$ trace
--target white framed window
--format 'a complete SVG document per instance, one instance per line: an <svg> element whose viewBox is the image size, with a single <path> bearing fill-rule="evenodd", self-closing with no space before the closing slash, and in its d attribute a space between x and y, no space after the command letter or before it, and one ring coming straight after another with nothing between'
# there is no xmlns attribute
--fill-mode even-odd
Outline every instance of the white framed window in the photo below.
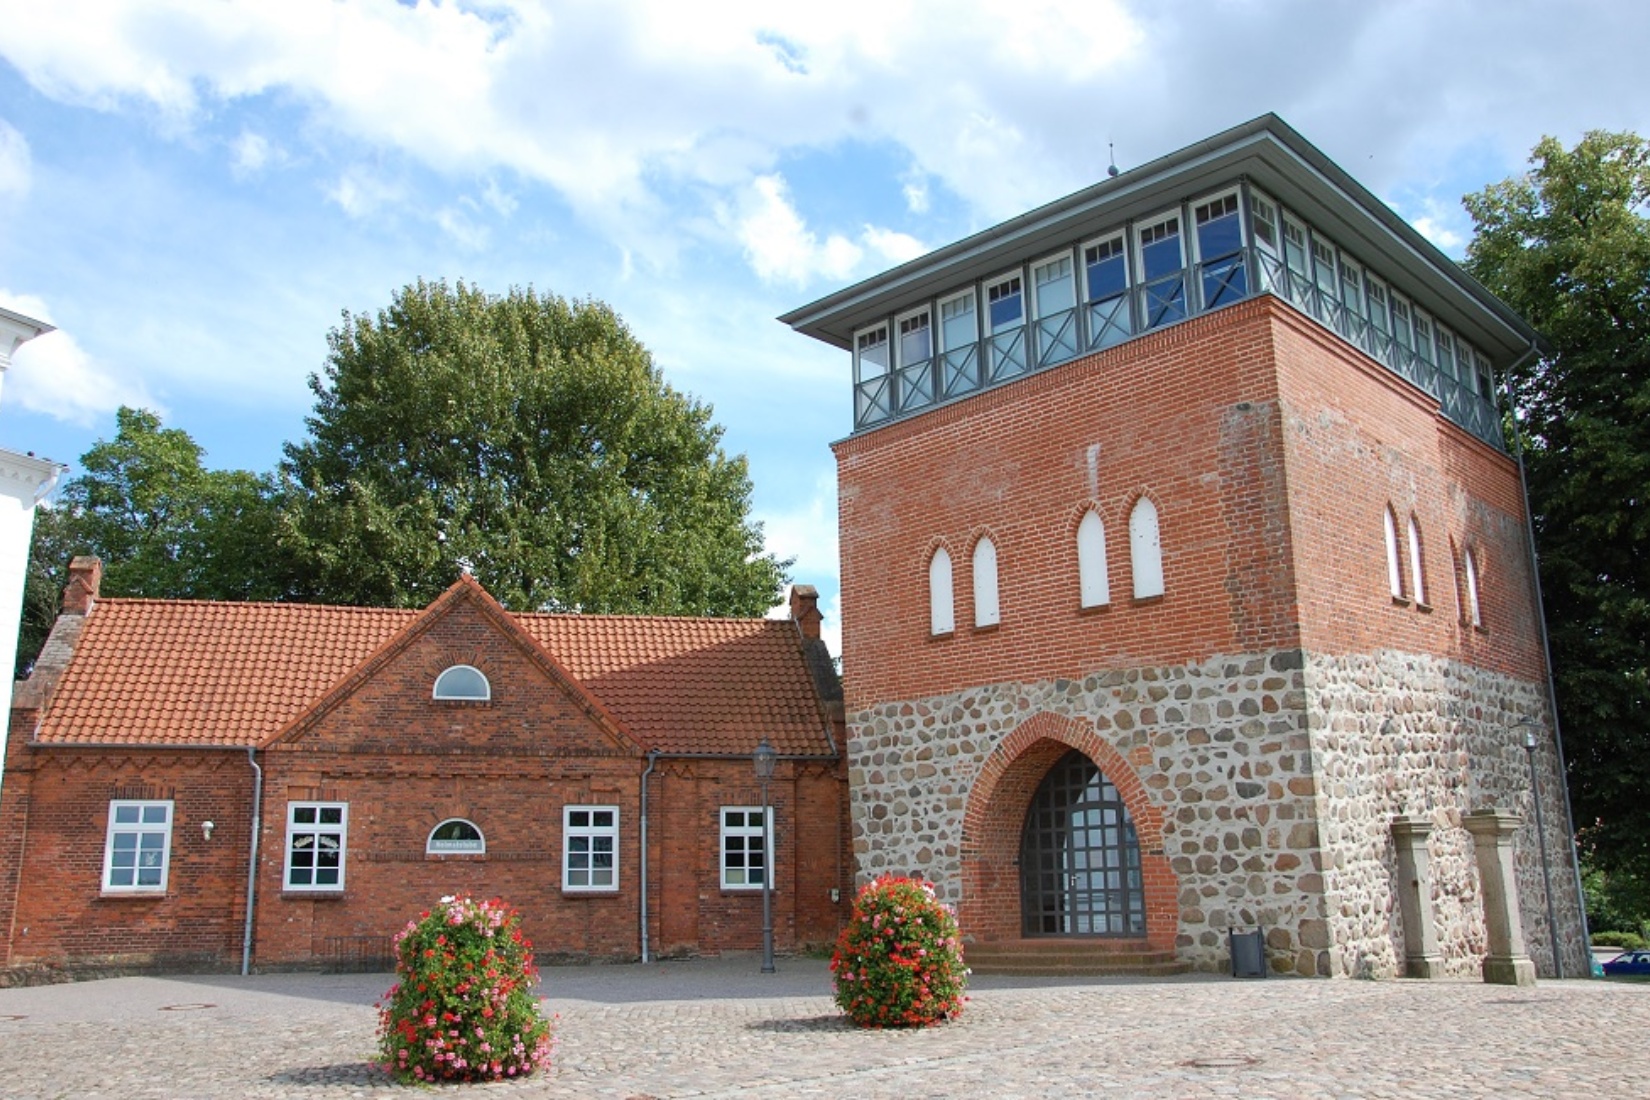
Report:
<svg viewBox="0 0 1650 1100"><path fill-rule="evenodd" d="M341 891L344 885L347 833L348 804L335 802L289 802L284 880L284 890L301 892Z"/></svg>
<svg viewBox="0 0 1650 1100"><path fill-rule="evenodd" d="M1187 316L1185 261L1180 218L1178 213L1139 226L1136 231L1139 281L1143 289L1143 322L1146 329L1179 321Z"/></svg>
<svg viewBox="0 0 1650 1100"><path fill-rule="evenodd" d="M957 350L977 343L979 338L974 291L968 290L942 300L939 305L941 350L947 352Z"/></svg>
<svg viewBox="0 0 1650 1100"><path fill-rule="evenodd" d="M617 891L619 883L618 845L619 809L615 806L583 805L564 806L563 845L563 887L564 891L583 892Z"/></svg>
<svg viewBox="0 0 1650 1100"><path fill-rule="evenodd" d="M931 358L933 350L931 319L928 309L924 308L900 317L897 321L899 334L898 361L901 368L925 362Z"/></svg>
<svg viewBox="0 0 1650 1100"><path fill-rule="evenodd" d="M1419 607L1427 604L1426 590L1424 583L1424 575L1421 537L1417 521L1411 515L1407 527L1413 599Z"/></svg>
<svg viewBox="0 0 1650 1100"><path fill-rule="evenodd" d="M974 603L974 624L976 628L995 626L1000 622L998 591L998 569L997 556L994 544L989 537L983 537L976 543L972 557L972 572Z"/></svg>
<svg viewBox="0 0 1650 1100"><path fill-rule="evenodd" d="M721 885L724 890L760 889L771 872L772 862L768 857L766 837L771 832L772 810L769 806L766 831L762 807L721 807L720 818Z"/></svg>
<svg viewBox="0 0 1650 1100"><path fill-rule="evenodd" d="M1434 341L1436 352L1436 364L1441 373L1446 377L1453 380L1458 379L1455 341L1452 333L1440 324L1434 324Z"/></svg>
<svg viewBox="0 0 1650 1100"><path fill-rule="evenodd" d="M1413 323L1416 353L1420 361L1429 368L1435 365L1435 357L1432 322L1428 316L1418 308L1414 309Z"/></svg>
<svg viewBox="0 0 1650 1100"><path fill-rule="evenodd" d="M1389 297L1386 285L1372 275L1366 273L1367 311L1369 319L1377 331L1384 336L1392 331L1391 316L1389 310Z"/></svg>
<svg viewBox="0 0 1650 1100"><path fill-rule="evenodd" d="M1476 391L1479 396L1493 402L1493 394L1494 384L1491 364L1488 357L1474 349L1470 352L1473 365L1473 372L1476 383Z"/></svg>
<svg viewBox="0 0 1650 1100"><path fill-rule="evenodd" d="M952 558L943 546L934 551L929 563L930 635L944 635L955 631Z"/></svg>
<svg viewBox="0 0 1650 1100"><path fill-rule="evenodd" d="M856 380L864 380L880 377L888 373L890 365L889 330L888 325L884 323L861 331L855 335L855 358Z"/></svg>
<svg viewBox="0 0 1650 1100"><path fill-rule="evenodd" d="M1311 264L1307 230L1305 226L1285 215L1283 222L1286 266L1303 283L1310 283Z"/></svg>
<svg viewBox="0 0 1650 1100"><path fill-rule="evenodd" d="M1274 256L1278 253L1279 241L1276 205L1270 198L1258 192L1250 191L1250 211L1253 233L1257 247Z"/></svg>
<svg viewBox="0 0 1650 1100"><path fill-rule="evenodd" d="M1149 497L1142 496L1131 511L1129 523L1131 560L1134 599L1144 599L1163 595L1165 591L1158 514L1156 507Z"/></svg>
<svg viewBox="0 0 1650 1100"><path fill-rule="evenodd" d="M1476 628L1482 628L1483 622L1481 610L1477 561L1473 550L1469 546L1463 554L1464 598L1463 616L1469 625Z"/></svg>
<svg viewBox="0 0 1650 1100"><path fill-rule="evenodd" d="M1393 333L1399 347L1406 356L1414 350L1414 338L1412 328L1412 315L1410 303L1395 291L1391 295L1391 310Z"/></svg>
<svg viewBox="0 0 1650 1100"><path fill-rule="evenodd" d="M1406 598L1397 523L1393 510L1389 507L1384 510L1385 541L1390 595L1395 600L1402 600Z"/></svg>
<svg viewBox="0 0 1650 1100"><path fill-rule="evenodd" d="M1316 286L1326 302L1338 301L1336 252L1334 246L1322 238L1314 236L1312 240L1312 252Z"/></svg>
<svg viewBox="0 0 1650 1100"><path fill-rule="evenodd" d="M103 890L107 892L165 892L168 879L173 803L169 800L113 800L109 805L103 880Z"/></svg>
<svg viewBox="0 0 1650 1100"><path fill-rule="evenodd" d="M1121 342L1131 336L1132 320L1128 294L1129 284L1126 248L1123 234L1119 232L1103 238L1087 242L1082 247L1083 268L1082 279L1084 299L1087 304L1087 332L1088 346L1091 350L1109 347Z"/></svg>
<svg viewBox="0 0 1650 1100"><path fill-rule="evenodd" d="M427 837L426 854L438 855L457 854L484 854L486 849L484 835L474 823L466 819L456 818L440 822Z"/></svg>
<svg viewBox="0 0 1650 1100"><path fill-rule="evenodd" d="M1076 303L1073 279L1073 267L1071 255L1067 253L1054 256L1032 266L1032 274L1035 296L1034 306L1037 318L1046 318L1074 308Z"/></svg>
<svg viewBox="0 0 1650 1100"><path fill-rule="evenodd" d="M1363 288L1363 268L1344 252L1339 255L1340 267L1341 299L1347 308L1349 316L1361 321L1365 316Z"/></svg>
<svg viewBox="0 0 1650 1100"><path fill-rule="evenodd" d="M987 284L986 291L988 306L988 325L990 333L995 334L1023 325L1025 318L1023 287L1020 274L1016 272Z"/></svg>
<svg viewBox="0 0 1650 1100"><path fill-rule="evenodd" d="M473 666L460 664L447 667L435 680L432 691L432 697L437 700L452 701L486 701L490 699L490 683L485 675Z"/></svg>
<svg viewBox="0 0 1650 1100"><path fill-rule="evenodd" d="M1235 190L1197 204L1193 207L1194 243L1197 260L1201 267L1201 291L1203 308L1212 309L1247 296L1247 271L1242 254L1243 236L1238 195Z"/></svg>
<svg viewBox="0 0 1650 1100"><path fill-rule="evenodd" d="M1110 599L1104 528L1103 522L1097 511L1089 510L1082 517L1077 530L1077 543L1080 590L1080 607L1087 608L1107 605Z"/></svg>

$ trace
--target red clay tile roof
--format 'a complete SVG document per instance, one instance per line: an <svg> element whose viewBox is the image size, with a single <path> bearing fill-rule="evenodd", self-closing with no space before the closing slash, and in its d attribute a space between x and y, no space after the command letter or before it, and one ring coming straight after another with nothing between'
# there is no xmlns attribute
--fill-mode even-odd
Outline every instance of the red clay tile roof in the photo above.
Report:
<svg viewBox="0 0 1650 1100"><path fill-rule="evenodd" d="M33 739L45 743L247 746L259 744L281 730L423 612L288 604L103 599L97 602ZM667 752L749 753L764 735L783 754L824 754L830 751L811 677L803 660L794 625L788 621L523 614L514 617L645 746Z"/></svg>

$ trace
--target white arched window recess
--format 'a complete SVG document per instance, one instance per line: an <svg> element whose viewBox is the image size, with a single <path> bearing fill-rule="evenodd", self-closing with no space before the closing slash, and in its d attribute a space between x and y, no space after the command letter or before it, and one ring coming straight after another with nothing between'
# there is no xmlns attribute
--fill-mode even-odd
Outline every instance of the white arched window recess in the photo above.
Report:
<svg viewBox="0 0 1650 1100"><path fill-rule="evenodd" d="M974 624L976 628L995 626L1000 620L998 589L998 563L994 543L987 537L982 537L976 544L972 557L972 571L974 602Z"/></svg>
<svg viewBox="0 0 1650 1100"><path fill-rule="evenodd" d="M938 547L930 558L928 574L930 605L930 635L951 634L955 630L952 562L948 551L943 547Z"/></svg>
<svg viewBox="0 0 1650 1100"><path fill-rule="evenodd" d="M465 819L455 818L443 821L433 829L427 840L426 853L435 855L446 854L485 854L485 838L475 823Z"/></svg>
<svg viewBox="0 0 1650 1100"><path fill-rule="evenodd" d="M1110 600L1104 525L1097 511L1089 510L1084 515L1077 528L1077 546L1080 588L1080 606L1086 608L1106 605Z"/></svg>
<svg viewBox="0 0 1650 1100"><path fill-rule="evenodd" d="M468 665L454 665L447 668L436 678L433 689L433 698L437 700L456 701L490 701L490 684L486 676L477 669Z"/></svg>
<svg viewBox="0 0 1650 1100"><path fill-rule="evenodd" d="M1480 601L1478 569L1475 554L1469 547L1463 553L1463 571L1465 588L1464 597L1464 617L1470 626L1479 628L1483 626Z"/></svg>
<svg viewBox="0 0 1650 1100"><path fill-rule="evenodd" d="M1142 496L1131 512L1129 522L1130 546L1134 599L1144 599L1163 595L1165 590L1158 516L1155 504L1147 497Z"/></svg>
<svg viewBox="0 0 1650 1100"><path fill-rule="evenodd" d="M1401 600L1405 598L1404 580L1401 560L1399 540L1396 517L1389 506L1384 512L1385 535L1388 573L1390 594L1394 600Z"/></svg>
<svg viewBox="0 0 1650 1100"><path fill-rule="evenodd" d="M1411 515L1407 527L1412 596L1417 605L1427 605L1427 599L1424 581L1422 545L1419 529L1415 518Z"/></svg>

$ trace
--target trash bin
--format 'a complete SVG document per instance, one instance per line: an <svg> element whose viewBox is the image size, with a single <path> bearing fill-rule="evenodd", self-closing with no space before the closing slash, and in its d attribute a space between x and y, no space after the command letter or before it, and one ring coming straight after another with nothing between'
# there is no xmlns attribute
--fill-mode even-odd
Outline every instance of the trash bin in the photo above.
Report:
<svg viewBox="0 0 1650 1100"><path fill-rule="evenodd" d="M1228 934L1233 978L1265 978L1267 969L1264 936L1262 929L1240 933L1229 927Z"/></svg>

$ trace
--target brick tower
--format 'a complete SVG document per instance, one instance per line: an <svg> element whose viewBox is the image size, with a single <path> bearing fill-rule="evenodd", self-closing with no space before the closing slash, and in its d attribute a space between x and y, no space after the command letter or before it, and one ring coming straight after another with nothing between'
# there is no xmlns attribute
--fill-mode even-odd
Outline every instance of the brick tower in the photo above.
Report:
<svg viewBox="0 0 1650 1100"><path fill-rule="evenodd" d="M976 946L1056 940L1153 949L1205 970L1226 965L1228 928L1263 929L1271 970L1312 975L1475 974L1488 947L1468 812L1488 807L1523 815L1514 839L1515 911L1544 972L1553 959L1529 776L1539 771L1561 955L1570 974L1585 961L1519 470L1502 445L1494 377L1537 345L1534 331L1281 120L1269 115L1026 214L790 313L782 321L853 356L853 432L838 443L844 663L854 841L860 875L918 872L934 880Z"/></svg>

